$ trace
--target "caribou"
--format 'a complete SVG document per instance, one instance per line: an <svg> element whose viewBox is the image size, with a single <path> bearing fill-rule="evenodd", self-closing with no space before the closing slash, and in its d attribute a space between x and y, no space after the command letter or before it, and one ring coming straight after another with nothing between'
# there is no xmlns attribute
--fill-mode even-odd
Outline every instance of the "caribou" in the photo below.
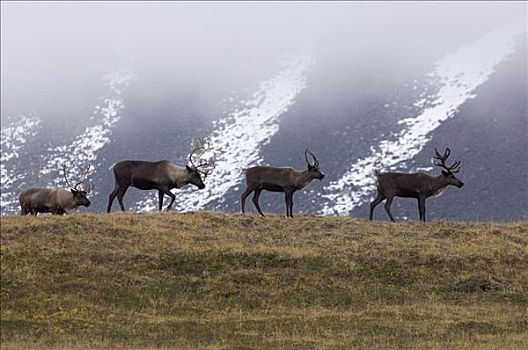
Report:
<svg viewBox="0 0 528 350"><path fill-rule="evenodd" d="M259 205L259 196L263 190L274 192L282 192L285 194L286 208L286 217L293 218L293 196L294 192L303 188L313 180L316 179L322 180L325 176L319 169L319 163L314 154L305 149L305 159L307 163L307 170L299 170L289 167L256 166L251 168L243 169L246 179L247 188L243 193L241 197L241 211L245 214L245 202L247 197L254 191L253 202L259 214L263 217L265 216L262 211ZM313 164L308 159L308 153L313 158Z"/></svg>
<svg viewBox="0 0 528 350"><path fill-rule="evenodd" d="M377 180L377 197L370 204L370 220L372 220L375 207L386 198L385 209L391 221L395 222L390 209L394 197L415 198L418 200L419 215L421 221L426 222L426 206L425 208L426 199L431 196L440 196L449 184L461 188L464 184L454 174L460 172L460 161L456 161L450 166L446 166L446 161L451 152L448 147L442 156L435 147L434 165L443 168L441 175L434 176L423 173L381 173L375 170L375 176Z"/></svg>
<svg viewBox="0 0 528 350"><path fill-rule="evenodd" d="M118 200L121 210L125 211L123 200L124 195L129 187L134 187L140 190L158 190L159 204L159 211L162 211L164 195L170 196L171 200L166 210L171 210L176 197L171 191L171 189L179 189L189 184L196 186L199 190L205 188L202 177L206 177L211 174L214 168L214 163L201 158L203 154L212 149L209 143L204 142L202 139L195 139L192 144L191 150L188 156L189 165L184 166L179 166L167 160L153 162L147 161L126 160L116 163L109 168L113 170L115 178L115 187L109 196L107 211L109 213L116 195Z"/></svg>
<svg viewBox="0 0 528 350"><path fill-rule="evenodd" d="M19 201L21 208L21 215L26 215L30 214L35 216L39 213L50 213L53 215L63 215L68 214L68 210L75 209L80 206L89 207L91 203L87 197L88 193L92 190L92 187L84 184L86 176L91 166L87 165L82 173L81 178L74 186L70 185L65 164L63 164L63 174L69 190L64 189L30 188L20 193L19 197Z"/></svg>

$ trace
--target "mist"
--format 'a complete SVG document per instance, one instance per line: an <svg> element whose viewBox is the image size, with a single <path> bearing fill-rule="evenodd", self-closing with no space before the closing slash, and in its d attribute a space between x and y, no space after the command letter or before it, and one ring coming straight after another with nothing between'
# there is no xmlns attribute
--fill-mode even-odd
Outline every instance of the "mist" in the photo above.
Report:
<svg viewBox="0 0 528 350"><path fill-rule="evenodd" d="M2 117L33 113L48 121L68 120L75 121L88 117L101 88L101 77L123 63L132 66L139 78L130 93L144 104L162 104L164 100L180 95L191 96L201 103L217 103L235 91L249 87L257 81L269 76L282 56L309 47L314 51L314 58L335 70L354 69L366 77L378 74L393 75L397 79L455 47L471 40L488 31L512 21L525 21L526 3L518 3L291 3L223 3L193 2L178 3L166 2L90 3L2 2L2 110Z"/></svg>

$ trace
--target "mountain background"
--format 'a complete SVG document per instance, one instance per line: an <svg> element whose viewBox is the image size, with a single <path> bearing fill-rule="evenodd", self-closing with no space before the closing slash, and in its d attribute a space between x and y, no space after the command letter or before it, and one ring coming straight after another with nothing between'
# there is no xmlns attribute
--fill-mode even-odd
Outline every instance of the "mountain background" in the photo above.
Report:
<svg viewBox="0 0 528 350"><path fill-rule="evenodd" d="M368 217L369 203L375 195L371 174L372 169L440 173L430 162L435 148L451 147L453 160L461 160L460 178L466 185L461 189L450 187L441 197L428 200L427 219L516 221L528 219L528 143L526 3L434 3L376 3L204 4L192 3L130 4L2 3L2 215L18 213L17 193L30 186L65 186L59 167L67 162L74 180L85 163L94 166L88 180L94 185L91 207L81 211L104 212L114 181L110 165L123 159L168 160L184 165L193 137L212 139L217 163L216 173L205 180L206 190L177 190L177 210L209 210L238 211L244 186L241 168L259 164L305 168L304 149L308 146L316 155L326 176L323 182L315 181L294 196L294 212ZM124 199L129 210L154 210L158 193L130 189ZM396 218L418 220L416 200L397 198L392 206ZM260 202L264 211L284 213L284 198L281 194L263 192ZM375 212L376 219L388 219L381 205ZM423 133L408 140L410 129ZM247 209L254 211L250 200Z"/></svg>

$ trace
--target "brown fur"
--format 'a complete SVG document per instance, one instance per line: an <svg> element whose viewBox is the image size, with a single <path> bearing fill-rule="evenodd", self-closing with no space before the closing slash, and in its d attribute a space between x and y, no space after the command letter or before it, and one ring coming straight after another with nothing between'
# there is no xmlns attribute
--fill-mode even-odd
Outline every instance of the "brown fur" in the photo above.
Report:
<svg viewBox="0 0 528 350"><path fill-rule="evenodd" d="M67 214L67 211L74 209L81 205L87 207L91 204L86 196L87 192L83 191L61 189L31 188L22 192L19 196L19 200L21 208L21 215L28 215L26 214L36 215L39 213L51 213L54 215L58 215Z"/></svg>
<svg viewBox="0 0 528 350"><path fill-rule="evenodd" d="M143 190L158 190L159 200L159 210L162 211L163 198L166 193L172 200L166 210L170 210L175 200L175 196L170 190L176 188L181 188L188 184L192 184L201 189L205 188L200 173L196 168L178 166L167 160L155 162L126 160L116 163L113 167L115 178L115 188L109 197L107 212L110 212L113 201L117 195L121 209L125 211L123 200L124 195L130 186Z"/></svg>
<svg viewBox="0 0 528 350"><path fill-rule="evenodd" d="M386 199L385 209L391 221L395 221L391 213L390 208L392 201L394 197L415 198L418 200L419 212L420 220L425 221L425 202L428 197L440 194L448 185L453 185L461 188L464 184L452 174L447 172L443 171L441 175L434 176L423 173L382 173L376 172L378 195L370 205L370 220L372 220L374 208L382 201Z"/></svg>
<svg viewBox="0 0 528 350"><path fill-rule="evenodd" d="M242 213L245 213L245 199L254 191L253 202L260 215L264 216L260 208L258 201L261 191L264 190L275 192L284 192L286 203L286 216L293 217L293 193L303 188L314 179L318 179L322 180L324 176L319 169L308 164L308 170L299 170L288 167L281 167L259 166L254 167L244 170L246 177L247 188L241 198Z"/></svg>

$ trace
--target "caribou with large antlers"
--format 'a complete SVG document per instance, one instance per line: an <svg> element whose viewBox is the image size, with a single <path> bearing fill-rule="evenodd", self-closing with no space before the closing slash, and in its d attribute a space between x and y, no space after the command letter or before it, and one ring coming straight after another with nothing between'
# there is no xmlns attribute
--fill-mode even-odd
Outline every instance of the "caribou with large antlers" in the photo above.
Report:
<svg viewBox="0 0 528 350"><path fill-rule="evenodd" d="M258 201L262 190L285 193L286 209L286 216L293 218L293 196L294 192L303 188L314 179L322 180L325 176L319 169L319 163L314 155L306 149L305 153L305 157L307 164L307 170L299 170L288 167L255 166L244 170L246 177L247 188L241 196L241 205L242 213L245 213L245 202L247 197L254 191L253 202L260 216L264 216ZM313 158L313 164L308 159L308 153Z"/></svg>
<svg viewBox="0 0 528 350"><path fill-rule="evenodd" d="M87 165L82 172L80 180L72 187L68 179L68 175L65 163L63 166L63 175L70 190L62 189L32 188L23 191L19 196L19 200L21 208L21 215L28 215L26 214L36 215L39 213L50 213L54 215L60 215L67 214L67 211L82 206L88 207L92 203L88 200L87 195L91 190L91 186L84 184L86 176L90 169L90 165Z"/></svg>
<svg viewBox="0 0 528 350"><path fill-rule="evenodd" d="M460 161L456 161L450 166L446 166L446 161L450 154L450 149L447 148L442 156L435 147L434 164L443 168L441 175L434 176L423 173L380 173L375 170L375 175L377 179L377 197L370 204L370 220L372 220L374 208L381 202L386 199L385 209L391 221L395 221L391 213L390 208L394 197L416 198L418 202L420 220L425 222L426 218L425 214L426 210L425 204L428 197L433 196L439 196L449 184L460 188L464 185L454 174L459 172Z"/></svg>
<svg viewBox="0 0 528 350"><path fill-rule="evenodd" d="M193 141L188 158L190 165L184 167L176 165L169 161L165 160L155 162L143 161L127 160L116 163L109 169L113 169L115 180L115 187L109 197L107 212L111 211L112 204L116 196L122 211L125 211L123 200L124 195L130 186L143 190L158 190L159 202L159 211L162 210L164 195L168 195L171 199L170 203L166 209L167 211L171 209L175 200L175 196L170 189L179 189L191 183L200 189L206 188L202 178L210 174L214 168L214 163L201 158L204 154L212 149L209 143L204 142L201 138Z"/></svg>

